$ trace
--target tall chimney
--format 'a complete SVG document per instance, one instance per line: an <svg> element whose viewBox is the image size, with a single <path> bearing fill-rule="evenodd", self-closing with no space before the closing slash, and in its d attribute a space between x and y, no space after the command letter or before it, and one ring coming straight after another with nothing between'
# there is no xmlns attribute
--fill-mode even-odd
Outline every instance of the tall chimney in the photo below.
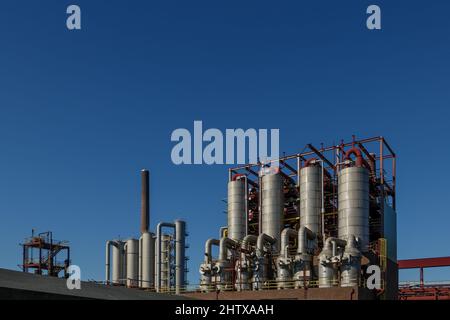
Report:
<svg viewBox="0 0 450 320"><path fill-rule="evenodd" d="M141 234L148 232L149 228L149 219L150 221L149 212L149 172L147 169L143 169L142 171L141 169Z"/></svg>

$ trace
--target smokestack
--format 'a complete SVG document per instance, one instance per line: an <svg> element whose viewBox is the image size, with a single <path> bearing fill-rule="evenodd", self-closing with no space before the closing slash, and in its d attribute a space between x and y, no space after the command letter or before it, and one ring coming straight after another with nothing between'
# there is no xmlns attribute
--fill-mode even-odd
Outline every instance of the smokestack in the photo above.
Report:
<svg viewBox="0 0 450 320"><path fill-rule="evenodd" d="M145 169L144 169L142 170L141 171L141 203L141 234L148 232L149 228L149 219L150 221L149 212L149 171Z"/></svg>

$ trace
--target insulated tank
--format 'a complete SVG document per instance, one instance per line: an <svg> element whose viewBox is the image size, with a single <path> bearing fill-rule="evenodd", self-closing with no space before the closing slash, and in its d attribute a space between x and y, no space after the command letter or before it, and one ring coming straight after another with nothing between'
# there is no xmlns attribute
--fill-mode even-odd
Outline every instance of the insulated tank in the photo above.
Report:
<svg viewBox="0 0 450 320"><path fill-rule="evenodd" d="M340 239L348 240L350 235L354 235L359 241L361 251L365 253L368 249L369 237L369 173L367 169L363 167L355 167L346 167L339 172L338 179L338 235Z"/></svg>
<svg viewBox="0 0 450 320"><path fill-rule="evenodd" d="M280 249L280 240L281 230L283 227L282 222L284 207L283 180L280 174L276 173L277 174L267 174L262 177L262 232L270 236L276 240L275 245L278 253Z"/></svg>
<svg viewBox="0 0 450 320"><path fill-rule="evenodd" d="M140 287L145 288L154 288L154 283L155 251L155 239L153 233L144 232L140 239L140 252L139 256L141 257L140 266L140 270L141 280Z"/></svg>
<svg viewBox="0 0 450 320"><path fill-rule="evenodd" d="M321 233L321 225L322 189L322 171L320 166L311 165L303 168L300 171L300 225L305 227L312 231L317 235Z"/></svg>
<svg viewBox="0 0 450 320"><path fill-rule="evenodd" d="M124 279L125 279L125 252L124 250L125 242L118 240L114 240L112 247L112 283L116 285L125 283Z"/></svg>
<svg viewBox="0 0 450 320"><path fill-rule="evenodd" d="M228 221L228 237L234 240L239 241L245 237L246 233L246 214L245 210L246 206L245 191L245 183L244 179L240 179L233 181L229 181L228 186L228 215L227 213Z"/></svg>
<svg viewBox="0 0 450 320"><path fill-rule="evenodd" d="M139 259L139 241L135 239L129 239L126 243L126 265L127 265L126 269L127 287L138 287L138 275L139 267L138 269Z"/></svg>

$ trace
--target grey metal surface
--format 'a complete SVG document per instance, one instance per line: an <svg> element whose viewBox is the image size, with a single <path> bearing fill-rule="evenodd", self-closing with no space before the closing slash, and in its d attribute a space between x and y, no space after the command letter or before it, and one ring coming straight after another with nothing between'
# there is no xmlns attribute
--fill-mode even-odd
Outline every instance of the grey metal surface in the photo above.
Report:
<svg viewBox="0 0 450 320"><path fill-rule="evenodd" d="M175 285L176 293L178 294L184 289L185 283L185 246L186 226L186 222L182 220L175 220Z"/></svg>
<svg viewBox="0 0 450 320"><path fill-rule="evenodd" d="M228 237L233 240L240 241L246 234L246 214L245 210L246 206L245 191L245 184L244 180L237 180L228 182L228 215L227 214L228 222Z"/></svg>
<svg viewBox="0 0 450 320"><path fill-rule="evenodd" d="M139 256L138 258L139 250L139 241L136 239L129 239L126 243L126 269L127 287L138 287L139 283L138 281L139 263Z"/></svg>
<svg viewBox="0 0 450 320"><path fill-rule="evenodd" d="M343 259L343 263L341 267L341 287L348 287L359 286L360 282L361 266L361 255L359 250L357 249L355 237L352 235L350 235L346 245Z"/></svg>
<svg viewBox="0 0 450 320"><path fill-rule="evenodd" d="M112 284L125 284L125 279L126 275L125 272L126 268L125 263L125 253L124 248L125 242L119 240L111 241L112 245Z"/></svg>
<svg viewBox="0 0 450 320"><path fill-rule="evenodd" d="M292 286L291 282L293 273L293 258L289 254L289 248L290 240L298 237L298 233L296 230L289 228L284 228L281 234L281 248L279 257L277 259L277 288L279 289L288 288Z"/></svg>
<svg viewBox="0 0 450 320"><path fill-rule="evenodd" d="M212 259L212 246L214 245L219 246L220 242L220 240L219 239L209 238L205 243L205 251L204 262L207 263L211 263Z"/></svg>
<svg viewBox="0 0 450 320"><path fill-rule="evenodd" d="M181 296L161 294L148 291L127 288L119 286L110 286L89 282L82 281L80 290L75 289L69 290L66 285L66 279L44 276L4 269L0 269L0 299L91 299L114 300L184 300L188 298Z"/></svg>
<svg viewBox="0 0 450 320"><path fill-rule="evenodd" d="M298 232L297 249L297 253L295 259L293 271L294 275L293 277L295 281L295 287L297 288L309 285L309 281L312 277L312 266L313 256L312 254L317 246L317 235L305 226L301 226Z"/></svg>
<svg viewBox="0 0 450 320"><path fill-rule="evenodd" d="M300 169L300 225L306 227L316 234L320 234L321 228L321 223L322 189L322 175L320 166L310 166Z"/></svg>
<svg viewBox="0 0 450 320"><path fill-rule="evenodd" d="M280 174L267 174L262 177L262 233L264 233L276 240L275 247L278 253L280 249L280 239L282 226L282 222L284 207L284 199L282 178Z"/></svg>
<svg viewBox="0 0 450 320"><path fill-rule="evenodd" d="M338 175L338 238L347 240L350 235L354 235L355 237L359 238L361 251L365 253L368 249L369 235L369 173L367 169L362 167L348 167L340 171Z"/></svg>
<svg viewBox="0 0 450 320"><path fill-rule="evenodd" d="M140 254L141 259L140 264L140 270L139 274L141 275L140 282L140 287L145 288L154 288L154 277L155 255L155 241L154 237L152 233L144 232L141 237Z"/></svg>

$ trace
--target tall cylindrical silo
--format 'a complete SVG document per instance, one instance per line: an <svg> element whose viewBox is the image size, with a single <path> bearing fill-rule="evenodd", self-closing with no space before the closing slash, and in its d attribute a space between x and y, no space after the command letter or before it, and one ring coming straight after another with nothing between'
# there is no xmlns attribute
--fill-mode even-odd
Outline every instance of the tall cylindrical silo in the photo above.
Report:
<svg viewBox="0 0 450 320"><path fill-rule="evenodd" d="M185 246L186 226L186 222L181 220L175 220L175 282L176 280L175 286L177 294L181 293L184 289L185 281Z"/></svg>
<svg viewBox="0 0 450 320"><path fill-rule="evenodd" d="M127 287L138 287L139 283L138 284L139 260L139 241L135 239L129 239L126 243L126 262L127 268L126 266Z"/></svg>
<svg viewBox="0 0 450 320"><path fill-rule="evenodd" d="M154 237L152 233L144 232L140 239L141 244L140 247L140 255L141 259L140 264L141 271L140 269L141 281L140 286L143 288L154 288L154 283L155 251L155 241Z"/></svg>
<svg viewBox="0 0 450 320"><path fill-rule="evenodd" d="M244 179L237 179L239 180L229 181L228 186L228 215L227 213L228 221L228 238L238 241L242 240L246 234L246 217L247 213L245 212L246 208L245 188L246 188Z"/></svg>
<svg viewBox="0 0 450 320"><path fill-rule="evenodd" d="M280 174L276 173L277 174L267 174L262 177L262 232L275 239L276 243L277 253L280 249L280 240L281 230L283 227L282 222L284 207L283 180Z"/></svg>
<svg viewBox="0 0 450 320"><path fill-rule="evenodd" d="M365 252L368 250L369 236L369 172L365 167L355 166L345 168L339 171L338 178L338 234L340 239L348 240L350 235L354 235L359 240L361 252Z"/></svg>
<svg viewBox="0 0 450 320"><path fill-rule="evenodd" d="M124 266L125 260L125 253L124 248L125 244L124 242L119 240L115 240L114 242L113 240L112 251L112 283L116 285L125 283L124 278L125 280L125 264Z"/></svg>
<svg viewBox="0 0 450 320"><path fill-rule="evenodd" d="M322 189L322 174L320 166L310 165L311 166L303 167L300 171L300 225L306 227L317 235L321 233L321 225Z"/></svg>

